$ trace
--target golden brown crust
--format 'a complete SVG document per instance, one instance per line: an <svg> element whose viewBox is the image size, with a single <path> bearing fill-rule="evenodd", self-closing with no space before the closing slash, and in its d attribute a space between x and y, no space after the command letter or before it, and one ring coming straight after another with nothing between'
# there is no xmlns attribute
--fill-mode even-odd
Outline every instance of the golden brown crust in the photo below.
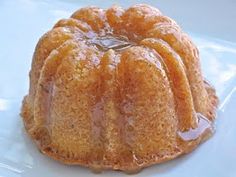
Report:
<svg viewBox="0 0 236 177"><path fill-rule="evenodd" d="M196 47L191 41L188 36L181 31L178 27L172 24L168 24L164 23L165 24L159 24L157 25L147 33L147 37L152 37L159 38L167 42L178 54L181 58L184 64L186 71L187 77L189 81L191 89L194 105L196 111L201 113L204 114L206 110L208 104L207 93L205 89L204 90L204 85L201 72L199 56L198 51Z"/></svg>
<svg viewBox="0 0 236 177"><path fill-rule="evenodd" d="M30 88L29 93L24 99L21 114L27 131L43 153L66 164L77 164L99 170L106 169L122 170L127 172L139 170L150 165L166 161L193 150L212 133L212 123L214 119L218 101L213 88L203 80L200 67L198 50L187 36L173 20L162 15L160 11L150 6L141 4L125 10L118 6L114 6L107 10L91 7L81 9L75 12L71 18L60 20L51 31L45 34L40 40L35 50L30 75Z"/></svg>
<svg viewBox="0 0 236 177"><path fill-rule="evenodd" d="M213 121L216 117L217 108L219 103L219 100L216 94L216 92L213 86L209 84L209 82L205 80L204 81L205 87L208 94L208 100L209 98L208 106L206 114L206 117Z"/></svg>

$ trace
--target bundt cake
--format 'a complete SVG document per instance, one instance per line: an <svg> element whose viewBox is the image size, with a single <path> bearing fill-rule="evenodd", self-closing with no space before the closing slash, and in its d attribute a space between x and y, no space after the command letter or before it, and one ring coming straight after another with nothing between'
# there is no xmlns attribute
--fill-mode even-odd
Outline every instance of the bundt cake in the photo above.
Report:
<svg viewBox="0 0 236 177"><path fill-rule="evenodd" d="M193 150L200 143L211 135L213 131L213 123L218 100L214 90L203 78L200 67L199 51L190 39L173 20L165 16L156 8L142 4L137 4L125 10L118 6L114 6L106 10L95 7L89 7L78 10L68 19L62 19L38 41L34 54L30 74L30 86L29 93L24 99L21 113L27 132L36 143L41 152L64 163L86 166L96 170L111 169L133 172L148 166L166 161Z"/></svg>

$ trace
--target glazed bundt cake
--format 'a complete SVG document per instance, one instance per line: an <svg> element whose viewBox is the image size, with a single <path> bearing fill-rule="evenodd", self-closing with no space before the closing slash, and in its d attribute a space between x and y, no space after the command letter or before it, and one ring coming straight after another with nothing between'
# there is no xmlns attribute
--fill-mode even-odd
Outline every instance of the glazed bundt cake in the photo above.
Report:
<svg viewBox="0 0 236 177"><path fill-rule="evenodd" d="M193 150L201 142L209 137L213 130L212 123L215 117L215 112L218 100L213 89L203 78L200 67L199 53L196 47L188 37L173 20L161 14L159 10L148 5L138 4L125 10L118 6L114 6L106 10L95 7L83 8L77 11L68 19L63 19L56 23L52 30L47 33L39 40L34 53L30 75L30 86L29 93L24 99L21 113L27 132L36 143L41 152L66 164L77 164L98 170L107 169L122 170L128 172L135 171L154 164L166 161Z"/></svg>

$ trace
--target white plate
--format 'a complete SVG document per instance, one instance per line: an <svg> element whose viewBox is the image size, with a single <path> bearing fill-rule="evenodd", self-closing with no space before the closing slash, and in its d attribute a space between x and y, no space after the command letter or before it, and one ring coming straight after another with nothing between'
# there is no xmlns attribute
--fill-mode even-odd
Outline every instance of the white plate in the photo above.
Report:
<svg viewBox="0 0 236 177"><path fill-rule="evenodd" d="M34 48L39 37L50 28L58 19L67 17L75 10L83 6L92 5L103 7L107 7L113 4L119 4L128 8L134 1L121 1L107 2L94 0L93 2L63 1L43 1L39 2L31 0L20 0L12 1L2 0L0 3L0 19L1 23L0 34L0 100L0 177L59 177L68 176L72 177L79 176L125 176L120 172L116 172L106 171L99 175L91 173L88 169L77 166L68 166L60 164L39 153L34 145L27 136L24 130L21 119L19 115L21 104L21 100L28 90L28 73ZM236 24L229 19L236 19L236 2L228 0L210 1L191 1L191 3L187 0L175 2L160 0L159 3L150 1L150 4L160 8L166 14L171 16L179 22L185 30L190 31L194 41L198 46L200 50L203 70L205 77L215 86L221 102L218 117L216 124L216 133L211 139L203 144L195 151L187 155L161 165L156 165L146 169L135 176L182 177L236 177L236 171L235 165L236 159L236 109L236 42L236 37L234 33L236 30ZM232 40L228 43L224 40Z"/></svg>

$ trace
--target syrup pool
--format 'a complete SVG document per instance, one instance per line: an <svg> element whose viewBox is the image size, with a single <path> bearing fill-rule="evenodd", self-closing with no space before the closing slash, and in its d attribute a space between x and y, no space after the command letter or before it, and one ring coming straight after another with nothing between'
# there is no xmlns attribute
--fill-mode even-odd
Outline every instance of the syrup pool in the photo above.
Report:
<svg viewBox="0 0 236 177"><path fill-rule="evenodd" d="M103 37L98 37L92 38L88 40L89 43L94 44L100 49L106 51L110 49L112 49L118 51L126 49L134 45L134 43L133 42L128 40L126 37L122 36L116 36L118 37L112 36L105 36Z"/></svg>

